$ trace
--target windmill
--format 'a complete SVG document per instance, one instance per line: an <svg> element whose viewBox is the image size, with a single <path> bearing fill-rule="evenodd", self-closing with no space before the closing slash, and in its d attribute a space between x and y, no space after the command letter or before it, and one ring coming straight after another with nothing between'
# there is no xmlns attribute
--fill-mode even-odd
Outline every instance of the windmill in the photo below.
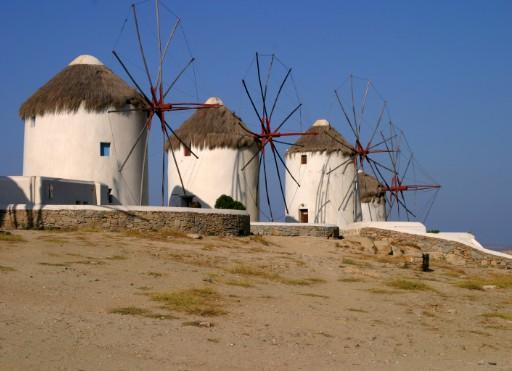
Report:
<svg viewBox="0 0 512 371"><path fill-rule="evenodd" d="M352 152L352 157L329 171L335 171L342 166L346 166L349 161L353 161L356 171L352 181L353 187L345 195L340 207L351 197L356 197L354 215L354 221L362 221L360 194L359 175L370 172L380 181L387 185L386 175L394 174L394 170L389 161L389 156L382 156L397 151L390 144L392 136L385 136L382 131L383 125L391 122L389 114L387 101L383 99L371 80L360 78L350 74L340 87L334 90L336 101L340 108L344 119L350 130L353 144L349 146L332 136L331 137Z"/></svg>
<svg viewBox="0 0 512 371"><path fill-rule="evenodd" d="M119 172L122 172L131 155L141 140L145 139L145 157L147 152L148 140L148 133L152 126L154 119L158 120L159 127L163 136L162 179L161 193L163 207L165 200L165 143L169 141L171 135L175 136L182 145L189 150L193 156L198 157L176 134L168 120L168 113L191 110L214 108L219 106L215 104L196 103L191 101L181 102L171 101L170 97L176 88L177 84L184 75L194 64L195 58L191 57L173 73L170 82L166 81L167 76L165 66L170 51L179 31L184 35L181 19L177 16L161 1L155 0L154 5L154 17L150 22L156 24L156 48L150 48L143 42L144 34L137 8L142 3L132 4L130 10L131 15L125 19L117 42L129 24L133 27L131 46L134 40L138 48L140 60L143 65L143 71L147 80L145 84L146 90L143 89L143 84L138 82L134 75L129 69L123 55L114 47L112 54L137 90L143 97L146 104L144 108L132 108L121 110L113 110L109 112L117 112L140 111L146 112L147 116L146 122L132 146L119 166ZM174 20L169 28L168 35L163 40L161 30L163 21L161 15L162 10ZM152 74L150 64L156 65L156 74ZM142 193L145 168L141 177L141 193ZM180 174L180 181L184 194L186 189ZM177 168L176 159L171 147L174 162ZM185 43L189 51L188 44L184 36ZM152 60L148 57L152 54ZM148 53L149 49L153 52Z"/></svg>
<svg viewBox="0 0 512 371"><path fill-rule="evenodd" d="M390 131L393 135L388 145L397 150L389 153L391 163L394 171L390 181L386 185L383 190L388 193L388 208L390 214L396 207L396 216L400 219L404 213L407 220L413 218L420 219L425 222L437 198L438 193L441 187L420 164L411 148L403 131L391 122L390 127ZM411 202L407 200L414 194L414 207L411 206ZM423 199L418 202L418 196L419 192L423 195Z"/></svg>
<svg viewBox="0 0 512 371"><path fill-rule="evenodd" d="M242 80L243 89L249 101L250 106L258 121L258 130L253 131L244 127L245 134L254 138L258 144L258 151L242 166L242 170L246 169L249 164L258 158L260 171L262 170L269 216L270 221L274 221L274 214L270 197L267 167L274 165L284 206L288 214L288 209L280 169L281 165L299 187L300 185L296 179L291 173L278 149L278 145L286 145L290 146L295 144L283 140L283 138L306 135L316 135L299 131L283 131L282 129L289 120L301 114L302 103L298 102L298 95L295 93L295 101L288 110L281 108L286 88L292 84L295 89L292 74L292 69L285 65L275 54L267 55L256 53L255 58L249 69L255 64L256 68L256 87L250 85L244 76ZM275 77L277 68L280 68L279 78ZM271 164L267 165L267 158Z"/></svg>

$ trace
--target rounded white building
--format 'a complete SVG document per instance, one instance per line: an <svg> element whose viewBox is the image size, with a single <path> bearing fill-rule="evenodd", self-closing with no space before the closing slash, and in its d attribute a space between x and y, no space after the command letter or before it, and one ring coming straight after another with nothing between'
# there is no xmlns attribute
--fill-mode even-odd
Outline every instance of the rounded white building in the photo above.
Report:
<svg viewBox="0 0 512 371"><path fill-rule="evenodd" d="M106 183L109 189L109 202L113 204L134 205L147 204L146 135L139 136L145 125L146 113L140 111L108 112L112 110L125 110L144 107L145 103L143 97L94 57L85 55L78 57L31 96L21 107L19 113L24 123L24 143L23 176L40 176ZM119 169L138 137L138 143L122 170Z"/></svg>
<svg viewBox="0 0 512 371"><path fill-rule="evenodd" d="M350 144L331 126L327 120L317 120L306 133L316 133L316 135L304 135L299 138L294 146L290 147L285 156L286 164L291 173L298 181L300 187L294 182L290 175L286 172L285 191L288 210L285 221L292 222L334 224L343 227L355 220L355 167Z"/></svg>
<svg viewBox="0 0 512 371"><path fill-rule="evenodd" d="M384 188L378 180L374 177L361 171L358 173L358 184L360 196L361 208L361 221L366 222L377 222L386 221L386 201Z"/></svg>
<svg viewBox="0 0 512 371"><path fill-rule="evenodd" d="M186 143L199 158L195 158L174 136L167 142L168 158L168 179L169 201L170 206L176 206L187 207L196 205L205 208L213 208L218 198L224 194L243 204L250 215L252 221L257 221L259 217L259 197L258 192L259 170L259 162L257 156L243 171L242 169L254 156L258 150L257 144L252 136L241 127L245 127L241 119L228 109L219 98L209 98L205 103L212 104L221 104L219 108L199 109L176 130L176 134ZM170 151L175 153L178 170L175 164ZM182 189L178 169L181 174L185 190Z"/></svg>

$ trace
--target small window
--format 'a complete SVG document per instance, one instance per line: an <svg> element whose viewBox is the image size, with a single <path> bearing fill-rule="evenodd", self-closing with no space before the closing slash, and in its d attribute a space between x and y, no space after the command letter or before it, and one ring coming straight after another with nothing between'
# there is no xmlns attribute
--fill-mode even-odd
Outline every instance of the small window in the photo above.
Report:
<svg viewBox="0 0 512 371"><path fill-rule="evenodd" d="M191 156L191 151L189 147L184 147L184 156Z"/></svg>
<svg viewBox="0 0 512 371"><path fill-rule="evenodd" d="M101 142L100 145L100 156L105 157L111 156L110 155L110 143L106 142Z"/></svg>
<svg viewBox="0 0 512 371"><path fill-rule="evenodd" d="M113 199L112 190L111 188L108 188L108 200L109 204L112 204L113 203Z"/></svg>
<svg viewBox="0 0 512 371"><path fill-rule="evenodd" d="M307 164L307 155L301 155L301 164Z"/></svg>

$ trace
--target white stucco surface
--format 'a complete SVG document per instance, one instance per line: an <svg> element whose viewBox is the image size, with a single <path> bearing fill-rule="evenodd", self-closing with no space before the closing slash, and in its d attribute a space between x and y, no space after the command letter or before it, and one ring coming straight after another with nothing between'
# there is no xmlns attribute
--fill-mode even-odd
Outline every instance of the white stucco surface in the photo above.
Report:
<svg viewBox="0 0 512 371"><path fill-rule="evenodd" d="M362 222L382 221L386 221L386 214L385 203L384 199L378 198L380 199L375 199L370 202L361 202Z"/></svg>
<svg viewBox="0 0 512 371"><path fill-rule="evenodd" d="M40 176L99 182L105 184L112 189L113 203L128 205L147 204L148 197L147 188L147 166L142 165L147 162L144 155L146 135L144 134L121 173L119 169L144 125L146 118L145 113L139 112L118 113L98 112L89 112L82 108L76 112L48 114L25 120L23 176ZM110 143L110 155L106 157L100 156L100 142ZM142 198L140 196L141 183L144 178Z"/></svg>
<svg viewBox="0 0 512 371"><path fill-rule="evenodd" d="M0 205L19 204L65 204L87 204L96 205L108 202L108 194L106 186L98 182L91 182L52 178L45 177L25 176L0 176Z"/></svg>
<svg viewBox="0 0 512 371"><path fill-rule="evenodd" d="M327 172L350 159L340 151L328 153L324 152L302 152L287 153L285 157L286 164L291 173L297 180L300 186L299 188L287 172L285 178L285 193L289 212L286 217L287 221L299 221L299 209L308 209L308 223L333 224L341 228L354 221L355 203L353 184L355 169L353 162L351 161L329 174ZM301 155L307 155L307 164L301 164Z"/></svg>
<svg viewBox="0 0 512 371"><path fill-rule="evenodd" d="M200 202L203 208L213 208L218 197L224 194L229 196L245 205L252 221L257 221L259 217L259 207L257 187L259 179L259 165L257 157L242 171L241 169L255 153L256 149L245 148L239 149L226 148L202 149L192 146L192 151L200 158L196 159L193 155L185 156L184 146L174 151L187 193L194 195L196 200ZM168 158L168 177L169 205L174 206L183 206L181 196L183 195L177 170L172 157L169 151Z"/></svg>

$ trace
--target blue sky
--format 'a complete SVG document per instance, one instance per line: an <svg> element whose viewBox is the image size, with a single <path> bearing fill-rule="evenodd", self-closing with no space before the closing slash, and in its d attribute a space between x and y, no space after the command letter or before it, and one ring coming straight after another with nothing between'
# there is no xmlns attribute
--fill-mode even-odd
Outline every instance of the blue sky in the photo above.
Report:
<svg viewBox="0 0 512 371"><path fill-rule="evenodd" d="M328 117L344 134L346 129L339 112L332 109L333 91L349 73L370 78L389 102L394 121L405 130L418 159L443 186L429 221L429 227L445 230L472 231L486 244L512 245L508 210L512 210L512 197L508 189L512 181L510 146L512 109L512 2L506 1L307 1L198 1L166 2L182 19L194 55L198 60L197 68L200 97L219 96L230 106L237 107L240 103L240 82L255 52L275 53L293 68L298 90L304 104L304 122L307 126L318 117ZM79 1L41 1L5 2L0 13L0 30L3 48L0 76L1 125L0 174L13 175L22 172L23 127L17 116L19 104L79 54L93 54L124 77L110 53L130 5L130 1ZM151 151L152 201L158 203L158 163L160 156L158 148Z"/></svg>

